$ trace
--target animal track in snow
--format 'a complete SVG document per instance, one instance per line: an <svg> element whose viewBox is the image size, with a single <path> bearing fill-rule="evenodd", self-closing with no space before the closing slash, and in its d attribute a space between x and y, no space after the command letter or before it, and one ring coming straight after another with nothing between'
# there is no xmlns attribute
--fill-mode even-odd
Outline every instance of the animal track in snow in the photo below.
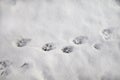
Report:
<svg viewBox="0 0 120 80"><path fill-rule="evenodd" d="M55 43L45 43L47 44L43 45L42 50L45 51L50 51L56 48L54 44Z"/></svg>
<svg viewBox="0 0 120 80"><path fill-rule="evenodd" d="M88 37L86 36L79 36L73 39L73 43L77 45L84 44L88 39Z"/></svg>
<svg viewBox="0 0 120 80"><path fill-rule="evenodd" d="M9 75L9 71L7 70L5 70L1 72L0 76L5 77L8 75Z"/></svg>
<svg viewBox="0 0 120 80"><path fill-rule="evenodd" d="M23 38L19 40L18 40L16 44L18 48L19 47L23 47L27 45L27 44L32 40L28 38Z"/></svg>
<svg viewBox="0 0 120 80"><path fill-rule="evenodd" d="M10 66L11 62L7 60L3 60L5 61L0 61L0 70L2 70Z"/></svg>
<svg viewBox="0 0 120 80"><path fill-rule="evenodd" d="M104 40L110 40L112 36L112 29L106 28L107 29L103 29L101 32L101 34Z"/></svg>
<svg viewBox="0 0 120 80"><path fill-rule="evenodd" d="M66 47L62 48L62 52L65 53L69 53L73 52L73 48L75 47L71 46L64 46Z"/></svg>
<svg viewBox="0 0 120 80"><path fill-rule="evenodd" d="M95 43L94 45L93 43L93 48L97 50L101 50L102 46L103 45L99 43Z"/></svg>
<svg viewBox="0 0 120 80"><path fill-rule="evenodd" d="M6 78L7 76L7 74L8 76L10 72L8 71L10 71L9 68L12 63L13 62L11 62L8 60L3 60L5 61L0 61L0 77Z"/></svg>

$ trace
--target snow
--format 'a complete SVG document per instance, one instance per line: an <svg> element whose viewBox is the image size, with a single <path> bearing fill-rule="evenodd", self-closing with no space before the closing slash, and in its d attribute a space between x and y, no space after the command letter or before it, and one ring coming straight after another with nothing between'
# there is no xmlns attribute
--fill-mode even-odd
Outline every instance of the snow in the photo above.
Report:
<svg viewBox="0 0 120 80"><path fill-rule="evenodd" d="M0 0L0 80L120 80L120 21L120 17L119 13L120 13L120 0ZM81 44L74 44L73 40L80 36L87 37L86 39L76 39ZM66 51L70 51L69 53L65 53L62 49L66 48L65 52ZM23 45L18 47L18 44ZM30 41L24 41L28 39ZM43 49L44 46L45 52ZM84 40L80 41L79 40Z"/></svg>

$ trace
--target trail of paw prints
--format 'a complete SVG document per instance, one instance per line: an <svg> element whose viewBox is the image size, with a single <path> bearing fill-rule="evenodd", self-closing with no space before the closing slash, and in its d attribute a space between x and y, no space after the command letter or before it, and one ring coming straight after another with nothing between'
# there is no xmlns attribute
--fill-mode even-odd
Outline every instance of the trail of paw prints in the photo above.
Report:
<svg viewBox="0 0 120 80"><path fill-rule="evenodd" d="M0 61L0 77L2 78L6 78L10 73L10 69L9 68L12 63L13 62L11 62L8 60L3 60L5 61Z"/></svg>
<svg viewBox="0 0 120 80"><path fill-rule="evenodd" d="M42 50L46 52L51 51L56 49L55 43L50 42L52 43L47 43L42 46ZM65 46L60 50L64 53L69 53L73 52L73 48L75 47L71 46Z"/></svg>
<svg viewBox="0 0 120 80"><path fill-rule="evenodd" d="M87 43L88 43L89 39L88 36L83 35L79 35L79 36L73 38L73 40L71 40L74 45L81 45ZM54 50L59 46L55 45L55 43L53 42L47 42L49 43L45 43L41 48L42 51L47 52ZM20 48L20 47L24 47L28 45L32 39L30 38L22 38L18 40L17 39L16 46ZM105 28L107 29L103 29L101 32L102 36L104 40L109 40L111 37L113 31L112 30L112 29ZM72 46L67 46L65 47L64 45L63 49L61 49L63 53L69 53L73 52L73 46L71 47ZM102 45L98 43L94 43L93 48L97 50L101 50L102 46ZM38 50L40 50L40 48L34 47L35 48ZM30 48L32 48L31 46Z"/></svg>

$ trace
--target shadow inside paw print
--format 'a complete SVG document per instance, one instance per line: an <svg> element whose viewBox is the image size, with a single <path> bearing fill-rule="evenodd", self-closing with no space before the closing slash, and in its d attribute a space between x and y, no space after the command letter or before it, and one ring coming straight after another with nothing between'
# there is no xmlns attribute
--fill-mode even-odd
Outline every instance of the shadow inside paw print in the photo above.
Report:
<svg viewBox="0 0 120 80"><path fill-rule="evenodd" d="M55 49L55 47L54 43L45 43L47 44L43 45L42 50L45 51L50 51L54 49Z"/></svg>

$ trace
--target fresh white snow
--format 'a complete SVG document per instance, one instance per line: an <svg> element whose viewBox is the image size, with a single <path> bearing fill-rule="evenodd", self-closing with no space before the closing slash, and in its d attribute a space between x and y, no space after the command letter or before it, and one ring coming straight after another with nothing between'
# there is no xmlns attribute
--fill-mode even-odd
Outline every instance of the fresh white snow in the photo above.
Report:
<svg viewBox="0 0 120 80"><path fill-rule="evenodd" d="M0 80L120 80L120 0L0 0ZM81 39L80 36L83 36Z"/></svg>

